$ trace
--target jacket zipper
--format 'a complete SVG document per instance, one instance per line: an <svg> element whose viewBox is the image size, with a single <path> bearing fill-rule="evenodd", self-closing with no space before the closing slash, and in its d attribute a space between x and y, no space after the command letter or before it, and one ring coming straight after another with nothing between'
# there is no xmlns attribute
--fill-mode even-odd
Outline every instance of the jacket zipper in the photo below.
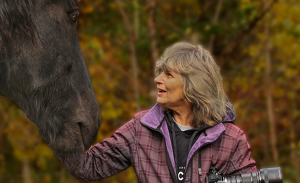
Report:
<svg viewBox="0 0 300 183"><path fill-rule="evenodd" d="M163 137L165 141L165 146L167 158L167 161L169 169L173 170L171 171L170 172L174 182L177 182L176 174L173 169L172 165L170 163L171 160L170 159L168 151L166 145L166 140L164 134L160 131L162 130L159 130L162 125L162 123L165 119L165 116L160 123L160 125L155 129L148 126L142 123L140 124L143 126L147 128L160 133ZM215 141L209 142L204 144L197 148L198 149L194 152L196 152L201 148L207 145L215 142L220 139L223 134L225 133L225 130L224 130ZM187 170L191 161L192 160L193 160L194 153L193 155L187 164L185 172L185 176L184 181L186 178L186 176ZM192 172L190 176L192 177ZM202 172L202 169L201 170Z"/></svg>
<svg viewBox="0 0 300 183"><path fill-rule="evenodd" d="M199 149L209 144L211 144L215 142L221 138L221 137L225 132L225 130L224 130L215 141L209 142L202 145L198 148L197 149L195 152L197 152ZM191 161L192 159L193 161L193 156L196 154L194 153L192 157L190 158L189 162L188 162L186 167L187 167L185 171L185 176L187 172L187 170ZM202 166L199 171L199 168L198 169L199 177L201 172L202 174ZM192 172L190 176L192 179ZM199 165L197 166L199 167ZM191 168L192 170L192 167Z"/></svg>

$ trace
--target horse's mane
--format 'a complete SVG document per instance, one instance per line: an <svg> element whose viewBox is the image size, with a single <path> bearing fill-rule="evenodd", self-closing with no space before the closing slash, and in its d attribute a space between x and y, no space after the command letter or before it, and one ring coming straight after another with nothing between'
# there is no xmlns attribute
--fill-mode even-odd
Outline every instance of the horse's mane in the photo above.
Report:
<svg viewBox="0 0 300 183"><path fill-rule="evenodd" d="M9 49L13 47L16 48L20 48L20 44L15 45L16 42L13 42L13 40L17 40L17 42L21 43L24 35L28 36L33 44L34 46L36 43L36 31L34 25L32 21L31 13L32 11L31 7L35 7L35 0L1 0L0 7L0 56L6 55ZM78 5L80 0L69 0L73 8Z"/></svg>

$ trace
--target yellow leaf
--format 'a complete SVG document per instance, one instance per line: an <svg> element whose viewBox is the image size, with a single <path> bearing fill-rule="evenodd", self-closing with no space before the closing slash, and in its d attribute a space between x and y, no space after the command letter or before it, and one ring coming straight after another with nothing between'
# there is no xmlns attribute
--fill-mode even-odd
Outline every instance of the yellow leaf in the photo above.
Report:
<svg viewBox="0 0 300 183"><path fill-rule="evenodd" d="M86 7L81 10L83 14L84 13L90 13L94 11L94 7L92 6L88 6Z"/></svg>
<svg viewBox="0 0 300 183"><path fill-rule="evenodd" d="M45 182L51 182L51 176L48 174L43 177L43 178Z"/></svg>

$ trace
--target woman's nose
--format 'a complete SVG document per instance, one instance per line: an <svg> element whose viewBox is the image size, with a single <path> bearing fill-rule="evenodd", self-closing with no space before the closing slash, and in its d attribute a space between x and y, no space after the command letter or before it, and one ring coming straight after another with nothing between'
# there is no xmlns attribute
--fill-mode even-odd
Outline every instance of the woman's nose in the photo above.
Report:
<svg viewBox="0 0 300 183"><path fill-rule="evenodd" d="M154 81L155 83L159 84L163 83L161 81L161 78L162 74L161 74L155 78Z"/></svg>

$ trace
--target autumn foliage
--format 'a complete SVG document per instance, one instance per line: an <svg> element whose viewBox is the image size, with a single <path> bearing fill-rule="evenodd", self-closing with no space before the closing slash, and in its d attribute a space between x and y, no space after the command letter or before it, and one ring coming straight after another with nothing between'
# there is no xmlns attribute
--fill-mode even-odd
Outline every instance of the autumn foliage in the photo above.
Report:
<svg viewBox="0 0 300 183"><path fill-rule="evenodd" d="M109 136L119 127L131 118L138 111L150 108L155 103L154 66L155 62L166 47L179 41L186 41L195 44L200 44L209 49L221 69L225 90L237 113L236 124L246 132L248 140L252 148L252 156L257 162L258 168L281 166L285 183L295 183L300 180L300 112L300 56L300 0L264 0L260 1L248 0L192 0L188 1L180 0L149 0L143 1L133 0L129 1L119 0L110 1L98 0L85 0L80 2L80 14L78 24L78 34L82 51L89 71L98 102L101 108L102 125L99 130L95 143ZM0 182L10 183L21 182L27 183L54 182L64 183L78 182L62 166L53 154L51 150L39 136L35 125L27 119L20 109L11 101L4 97L0 97ZM95 182L137 182L133 169L129 169L110 178Z"/></svg>

